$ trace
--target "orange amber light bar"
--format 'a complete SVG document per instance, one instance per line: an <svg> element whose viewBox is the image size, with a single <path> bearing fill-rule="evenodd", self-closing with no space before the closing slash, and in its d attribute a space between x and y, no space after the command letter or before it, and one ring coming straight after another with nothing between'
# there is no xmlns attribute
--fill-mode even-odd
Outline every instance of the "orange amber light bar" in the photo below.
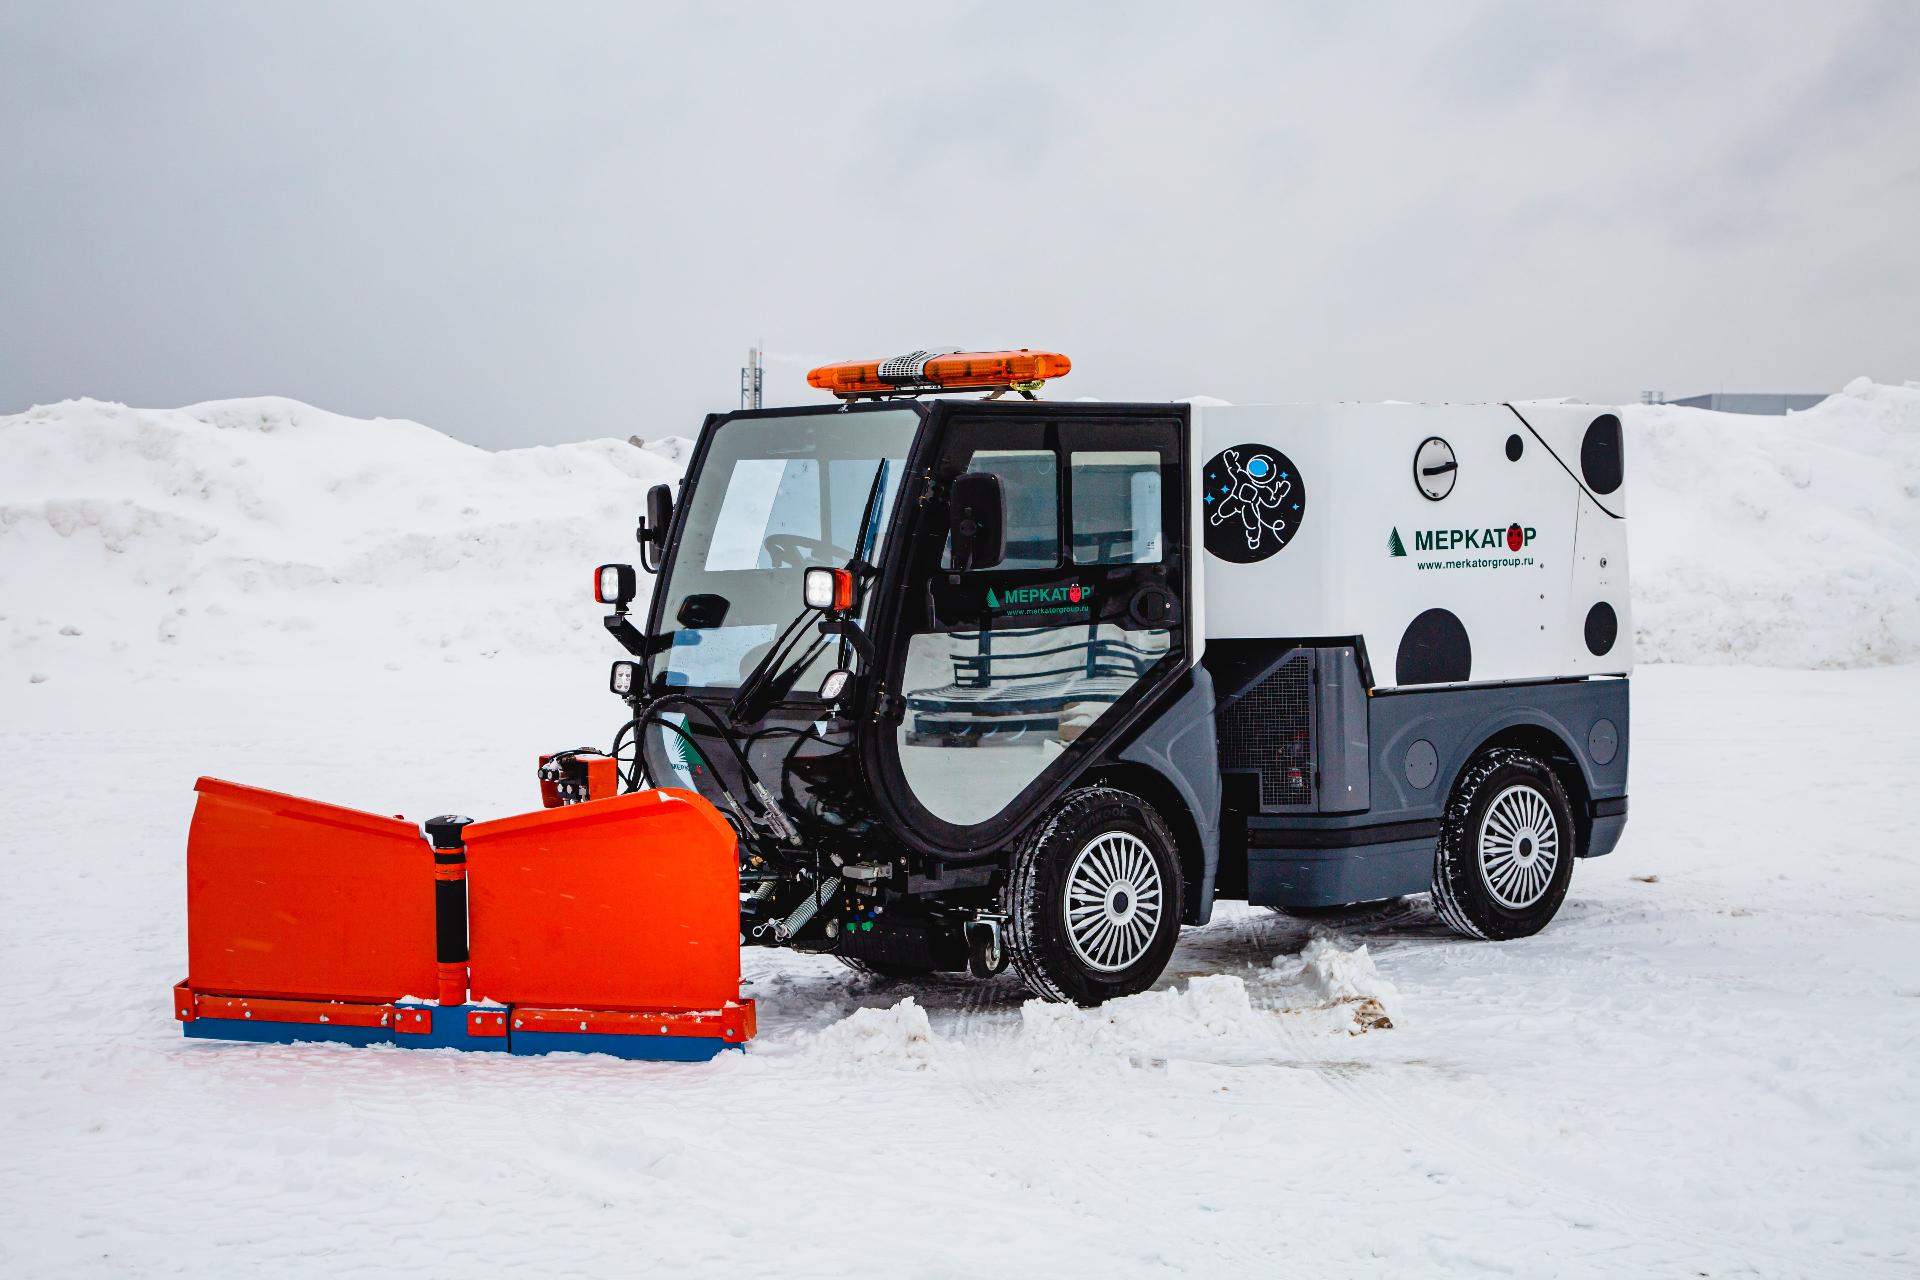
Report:
<svg viewBox="0 0 1920 1280"><path fill-rule="evenodd" d="M903 357L887 360L841 362L815 368L808 373L808 385L841 396L855 396L905 390L998 388L1038 383L1065 375L1072 367L1068 357L1059 353L1024 350Z"/></svg>

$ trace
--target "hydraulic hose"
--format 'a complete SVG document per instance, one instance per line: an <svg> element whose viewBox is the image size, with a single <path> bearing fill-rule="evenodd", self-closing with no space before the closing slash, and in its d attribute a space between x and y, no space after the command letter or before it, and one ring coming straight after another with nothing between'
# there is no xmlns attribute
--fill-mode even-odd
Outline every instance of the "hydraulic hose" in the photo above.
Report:
<svg viewBox="0 0 1920 1280"><path fill-rule="evenodd" d="M710 723L733 756L744 781L756 800L764 824L779 839L790 845L799 845L802 837L759 777L725 721L708 706L686 695L668 693L656 698L638 710L627 727L634 728L635 767L629 780L629 789L637 789L638 780L646 774L642 735L648 724L656 725L680 738L697 756L701 754L699 745L682 726L673 724L663 717L668 706L679 706L698 713ZM748 821L747 809L716 772L714 783L743 822ZM615 743L617 756L619 735Z"/></svg>

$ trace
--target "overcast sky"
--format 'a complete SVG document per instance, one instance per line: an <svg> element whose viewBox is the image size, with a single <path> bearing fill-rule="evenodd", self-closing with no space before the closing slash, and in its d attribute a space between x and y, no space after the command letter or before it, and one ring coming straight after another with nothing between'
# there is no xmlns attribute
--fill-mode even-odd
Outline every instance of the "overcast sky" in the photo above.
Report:
<svg viewBox="0 0 1920 1280"><path fill-rule="evenodd" d="M1716 390L1830 390L1854 375L1920 379L1920 2L1567 4L943 5L46 4L0 1L0 413L80 394L156 406L272 392L360 416L410 417L484 445L690 433L703 412L737 403L737 366L755 341L771 351L770 402L810 402L808 363L930 347L1060 349L1076 363L1056 394L1162 399L1204 392L1233 400L1594 398Z"/></svg>

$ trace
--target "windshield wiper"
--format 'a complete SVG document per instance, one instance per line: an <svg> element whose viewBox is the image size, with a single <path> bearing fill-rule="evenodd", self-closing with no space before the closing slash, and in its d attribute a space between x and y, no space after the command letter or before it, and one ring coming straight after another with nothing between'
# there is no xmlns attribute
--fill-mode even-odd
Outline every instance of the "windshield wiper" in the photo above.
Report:
<svg viewBox="0 0 1920 1280"><path fill-rule="evenodd" d="M863 509L860 527L861 531L849 569L863 570L870 574L873 567L868 561L878 537L879 501L884 491L890 460L884 457L879 460Z"/></svg>

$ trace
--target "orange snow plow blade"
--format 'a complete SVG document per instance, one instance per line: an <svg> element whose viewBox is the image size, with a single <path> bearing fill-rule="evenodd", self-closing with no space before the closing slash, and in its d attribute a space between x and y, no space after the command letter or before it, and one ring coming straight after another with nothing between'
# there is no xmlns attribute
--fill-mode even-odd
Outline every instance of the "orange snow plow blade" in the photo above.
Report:
<svg viewBox="0 0 1920 1280"><path fill-rule="evenodd" d="M717 1008L738 997L740 974L738 872L734 832L711 805L689 792L665 789L558 807L475 824L466 830L472 944L470 984L475 997L516 1005L577 1005L604 1010L698 1011Z"/></svg>
<svg viewBox="0 0 1920 1280"><path fill-rule="evenodd" d="M188 844L189 981L197 991L234 995L378 1002L435 990L435 906L432 888L433 855L418 827L406 821L203 777Z"/></svg>
<svg viewBox="0 0 1920 1280"><path fill-rule="evenodd" d="M189 978L174 989L174 1012L189 1037L283 1042L317 1040L518 1053L586 1051L632 1058L702 1059L754 1035L754 1006L739 997L738 872L734 831L710 804L689 791L648 791L482 822L435 818L431 844L411 822L203 778L188 847Z"/></svg>

